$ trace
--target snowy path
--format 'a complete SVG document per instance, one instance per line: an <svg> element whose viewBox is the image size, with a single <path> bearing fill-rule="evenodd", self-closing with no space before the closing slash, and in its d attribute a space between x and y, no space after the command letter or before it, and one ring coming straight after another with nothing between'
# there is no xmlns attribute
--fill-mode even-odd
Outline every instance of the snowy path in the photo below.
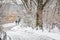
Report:
<svg viewBox="0 0 60 40"><path fill-rule="evenodd" d="M30 28L32 27L26 27L28 28L24 27L19 27L19 25L14 27L10 30L6 31L8 36L10 36L12 40L60 40L60 34L56 33L43 31L43 33L41 30L37 30Z"/></svg>

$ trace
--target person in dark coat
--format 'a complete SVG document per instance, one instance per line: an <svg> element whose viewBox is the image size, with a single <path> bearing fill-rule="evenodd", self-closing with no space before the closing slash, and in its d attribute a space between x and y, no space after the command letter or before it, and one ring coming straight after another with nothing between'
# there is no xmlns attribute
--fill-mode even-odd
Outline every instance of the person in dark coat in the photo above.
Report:
<svg viewBox="0 0 60 40"><path fill-rule="evenodd" d="M1 37L0 39L1 40Z"/></svg>
<svg viewBox="0 0 60 40"><path fill-rule="evenodd" d="M17 26L18 24L19 26L19 24L21 20L19 16L18 16L15 22Z"/></svg>

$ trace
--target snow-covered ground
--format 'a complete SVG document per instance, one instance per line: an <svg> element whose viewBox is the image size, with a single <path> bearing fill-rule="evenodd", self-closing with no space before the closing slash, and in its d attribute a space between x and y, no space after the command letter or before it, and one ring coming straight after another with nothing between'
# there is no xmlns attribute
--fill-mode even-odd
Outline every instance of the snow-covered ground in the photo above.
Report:
<svg viewBox="0 0 60 40"><path fill-rule="evenodd" d="M38 29L39 30L33 29L31 28L33 27L19 27L22 25L17 25L14 23L7 23L9 24L5 24L4 23L3 28L4 26L7 30L5 30L6 32L9 37L8 38L7 36L7 40L9 40L9 38L10 36L11 40L60 40L60 33L58 31L57 33L57 28L56 28L52 30L51 31L53 32L49 32L45 29L42 33L42 30ZM9 29L7 29L7 28L11 28ZM12 27L10 27L10 26L11 26Z"/></svg>

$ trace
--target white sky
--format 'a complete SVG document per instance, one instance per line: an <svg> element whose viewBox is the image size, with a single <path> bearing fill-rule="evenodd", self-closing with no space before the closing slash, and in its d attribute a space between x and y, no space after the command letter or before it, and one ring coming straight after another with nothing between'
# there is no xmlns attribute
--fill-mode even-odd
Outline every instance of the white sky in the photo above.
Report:
<svg viewBox="0 0 60 40"><path fill-rule="evenodd" d="M22 4L22 1L20 0L16 0L18 4Z"/></svg>
<svg viewBox="0 0 60 40"><path fill-rule="evenodd" d="M12 2L11 0L4 0L3 3L7 3ZM20 0L16 0L18 4L22 4L22 1ZM1 0L0 2L1 4Z"/></svg>

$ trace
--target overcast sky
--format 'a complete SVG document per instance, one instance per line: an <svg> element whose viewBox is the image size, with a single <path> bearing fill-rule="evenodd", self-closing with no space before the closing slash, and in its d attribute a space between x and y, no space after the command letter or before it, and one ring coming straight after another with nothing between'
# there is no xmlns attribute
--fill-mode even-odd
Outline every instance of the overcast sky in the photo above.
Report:
<svg viewBox="0 0 60 40"><path fill-rule="evenodd" d="M10 2L11 3L13 1L9 0L4 0L3 3L9 3ZM16 0L18 4L22 4L22 1L20 0ZM1 4L1 0L0 2Z"/></svg>
<svg viewBox="0 0 60 40"><path fill-rule="evenodd" d="M21 0L17 0L18 5L19 4L22 4L22 1Z"/></svg>

